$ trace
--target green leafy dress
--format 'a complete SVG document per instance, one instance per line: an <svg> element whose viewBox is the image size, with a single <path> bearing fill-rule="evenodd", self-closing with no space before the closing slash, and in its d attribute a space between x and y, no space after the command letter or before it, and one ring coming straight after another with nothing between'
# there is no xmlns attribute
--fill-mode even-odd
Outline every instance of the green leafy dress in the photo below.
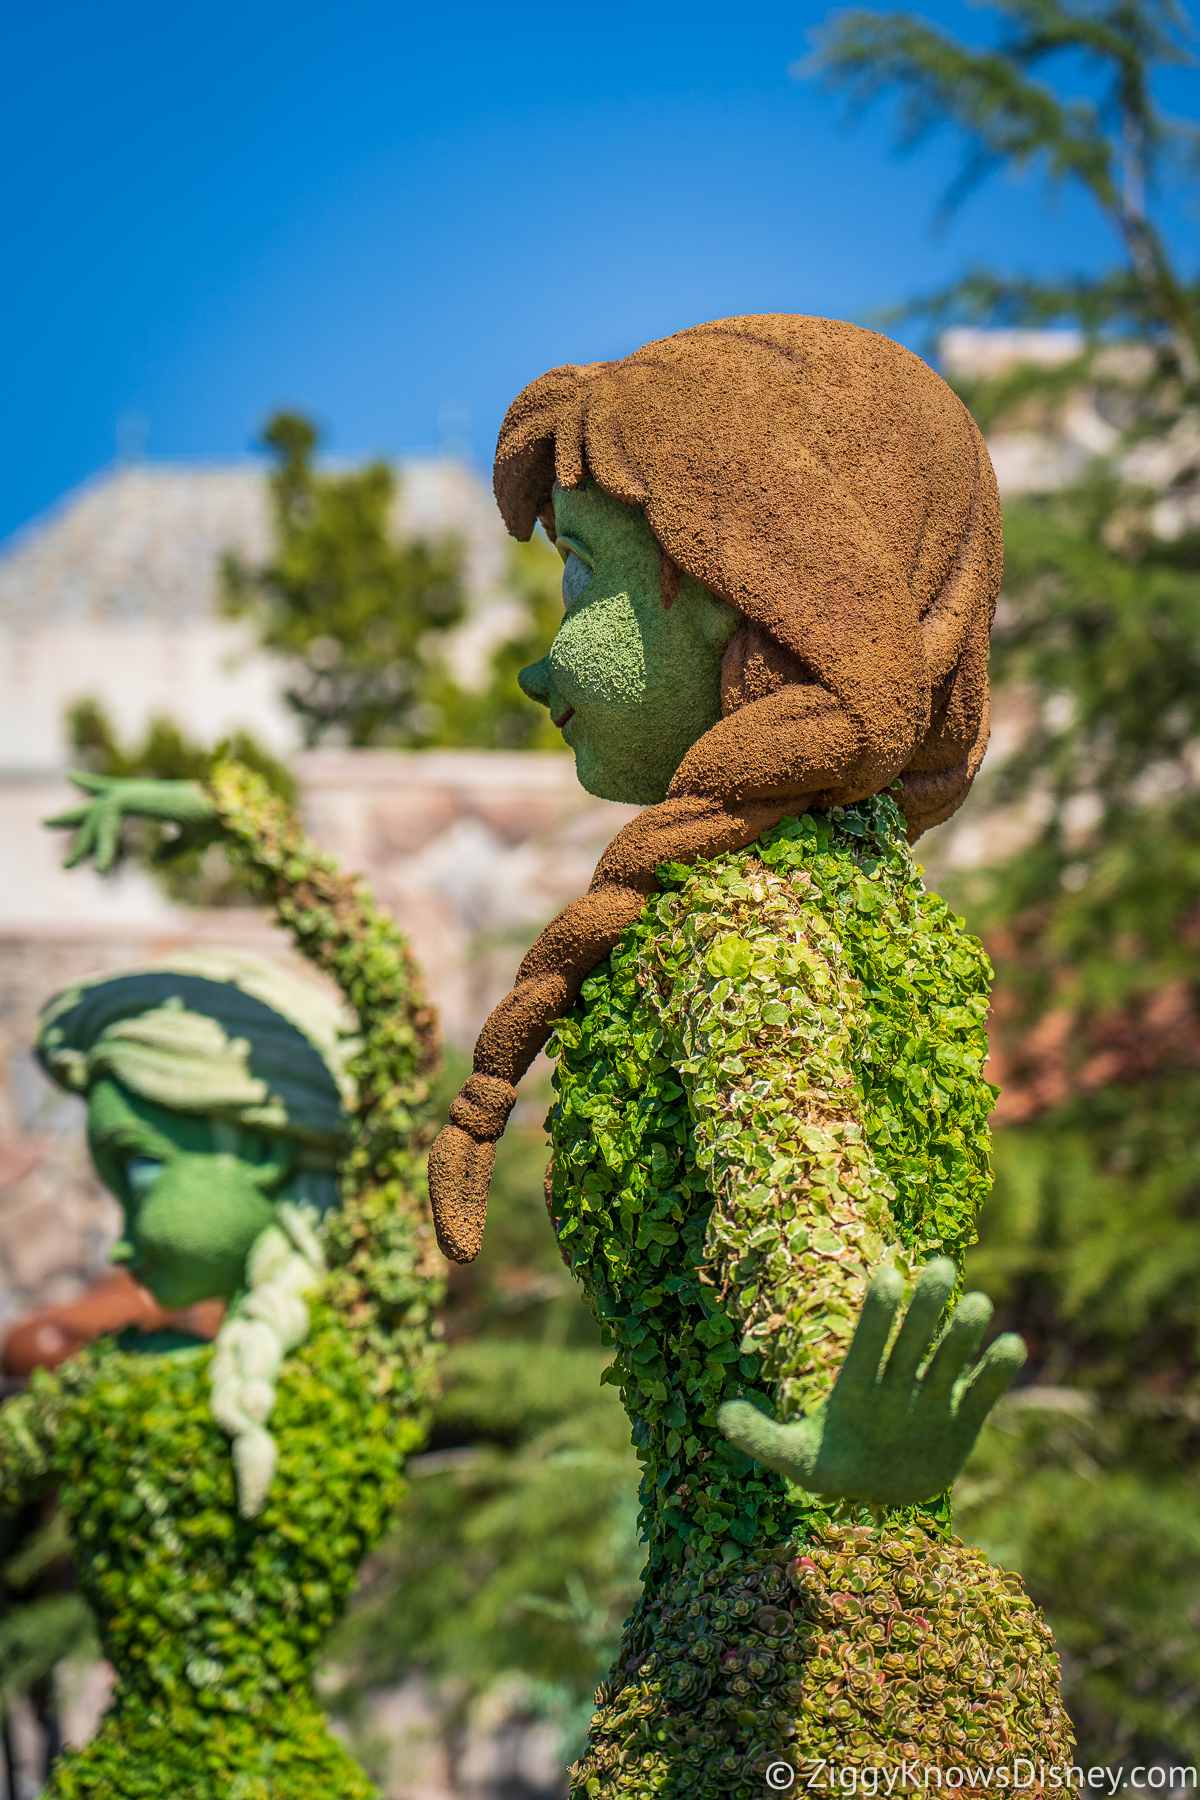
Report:
<svg viewBox="0 0 1200 1800"><path fill-rule="evenodd" d="M668 865L660 893L584 986L579 1003L557 1029L551 1209L561 1244L617 1350L607 1378L620 1386L642 1466L642 1530L649 1551L643 1594L597 1702L588 1750L572 1775L575 1795L759 1795L770 1762L990 1763L1019 1754L1062 1765L1070 1740L1049 1633L1018 1582L951 1537L948 1497L882 1519L817 1501L737 1451L716 1426L723 1401L756 1394L782 1418L809 1412L829 1395L870 1277L888 1263L907 1274L938 1252L960 1259L990 1181L987 1117L994 1096L982 1073L990 970L983 948L920 882L893 800L885 797L781 823L748 851L694 867Z"/></svg>
<svg viewBox="0 0 1200 1800"><path fill-rule="evenodd" d="M433 1021L403 939L360 887L314 849L260 780L232 764L213 771L208 790L227 839L259 876L301 949L337 981L358 1017L362 1042L352 1066L360 1096L341 1170L341 1204L321 1228L327 1275L309 1299L310 1331L283 1361L271 1423L280 1459L264 1505L253 1519L240 1517L230 1439L212 1417L208 1345L139 1354L104 1343L33 1379L28 1391L0 1408L0 1509L15 1508L53 1483L71 1530L77 1573L118 1678L112 1703L93 1742L58 1761L45 1800L365 1800L376 1791L329 1732L311 1689L319 1646L401 1496L404 1457L423 1437L440 1269L420 1180L429 1073L437 1053Z"/></svg>

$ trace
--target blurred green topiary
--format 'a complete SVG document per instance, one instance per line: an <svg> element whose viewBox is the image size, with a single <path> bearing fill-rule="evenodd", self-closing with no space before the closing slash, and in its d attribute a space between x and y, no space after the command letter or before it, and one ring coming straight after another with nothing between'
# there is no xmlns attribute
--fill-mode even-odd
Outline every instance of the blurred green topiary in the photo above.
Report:
<svg viewBox="0 0 1200 1800"><path fill-rule="evenodd" d="M399 1499L404 1456L424 1435L417 1420L396 1418L335 1313L316 1307L312 1334L285 1364L272 1423L281 1447L279 1468L260 1518L239 1522L228 1439L212 1418L207 1371L209 1348L143 1357L107 1347L79 1355L55 1374L37 1374L29 1395L0 1411L0 1469L12 1470L15 1443L35 1413L54 1418L50 1466L61 1479L60 1503L71 1527L79 1585L99 1621L102 1648L119 1672L117 1694L96 1738L58 1764L48 1792L63 1799L114 1794L212 1800L338 1796L367 1800L371 1787L329 1733L310 1689L315 1658L356 1577L359 1563Z"/></svg>
<svg viewBox="0 0 1200 1800"><path fill-rule="evenodd" d="M236 733L212 750L190 740L170 718L156 718L150 722L140 743L121 745L106 712L96 700L85 697L67 709L66 730L71 765L95 774L125 779L202 780L215 760L227 757L261 776L271 791L290 805L295 799L295 782L287 769L244 731ZM131 820L122 834L116 866L131 858L146 865L172 899L199 906L255 905L256 889L248 871L232 866L218 827L202 823L173 828L153 819Z"/></svg>
<svg viewBox="0 0 1200 1800"><path fill-rule="evenodd" d="M253 1421L268 1419L277 1454L254 1507L246 1508L227 1421L210 1382L210 1365L229 1339L229 1320L215 1346L97 1345L0 1408L0 1510L16 1510L54 1483L70 1530L80 1583L118 1677L113 1703L92 1743L58 1762L50 1796L286 1800L329 1795L368 1800L371 1784L329 1733L311 1688L315 1659L369 1549L396 1508L406 1454L424 1437L432 1379L433 1313L441 1292L440 1267L419 1187L438 1053L436 1025L404 940L359 883L316 849L261 777L234 764L217 764L202 792L186 782L175 791L178 817L195 818L203 805L303 953L337 983L357 1020L348 1066L357 1087L339 1166L341 1204L299 1231L312 1244L301 1326L278 1310L288 1297L256 1282L259 1360L239 1377ZM262 1332L274 1315L282 1364L262 1363ZM146 786L129 786L131 812Z"/></svg>

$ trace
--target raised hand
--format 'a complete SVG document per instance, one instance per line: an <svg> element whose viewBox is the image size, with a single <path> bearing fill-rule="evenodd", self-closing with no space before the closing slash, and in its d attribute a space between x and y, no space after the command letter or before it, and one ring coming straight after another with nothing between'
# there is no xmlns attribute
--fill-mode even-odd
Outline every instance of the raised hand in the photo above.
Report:
<svg viewBox="0 0 1200 1800"><path fill-rule="evenodd" d="M721 1430L741 1450L814 1494L882 1507L912 1506L948 1489L962 1467L991 1408L1025 1362L1025 1345L1014 1333L1000 1336L974 1366L970 1366L992 1313L991 1303L979 1292L964 1296L939 1339L938 1322L956 1281L956 1266L947 1258L937 1258L920 1271L908 1310L886 1364L883 1353L904 1295L904 1282L894 1270L884 1270L871 1282L853 1339L829 1401L809 1416L789 1424L776 1423L746 1401L727 1402L718 1413Z"/></svg>
<svg viewBox="0 0 1200 1800"><path fill-rule="evenodd" d="M215 810L197 783L190 781L160 781L149 778L118 778L70 770L69 780L90 797L81 805L44 821L51 828L77 828L65 861L66 868L73 868L91 855L99 872L110 869L117 853L122 823L129 816L148 816L185 825L212 819Z"/></svg>

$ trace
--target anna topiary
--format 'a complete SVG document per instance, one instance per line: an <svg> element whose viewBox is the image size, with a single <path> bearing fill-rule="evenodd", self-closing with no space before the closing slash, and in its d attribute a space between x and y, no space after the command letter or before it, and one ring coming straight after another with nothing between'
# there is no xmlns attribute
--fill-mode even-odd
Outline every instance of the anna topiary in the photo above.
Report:
<svg viewBox="0 0 1200 1800"><path fill-rule="evenodd" d="M643 1466L644 1594L607 1683L573 1790L601 1796L750 1796L772 1754L849 1763L927 1756L941 1767L1010 1753L1062 1766L1070 1741L1052 1651L1028 1601L951 1537L947 1492L991 1403L1020 1366L1024 1347L1002 1337L975 1362L992 1309L978 1294L952 1304L961 1256L989 1181L983 1029L989 972L981 948L921 884L906 842L953 812L968 790L988 740L987 640L1001 568L999 499L986 450L967 411L929 367L887 339L835 321L769 315L701 324L613 362L553 368L518 395L502 426L494 479L505 522L523 539L539 520L564 556L564 619L548 655L519 678L562 730L588 791L645 807L608 846L586 895L550 921L477 1039L473 1071L430 1155L430 1195L443 1249L469 1261L481 1240L493 1149L530 1059L549 1038L558 1059L550 1204L560 1240L616 1348L609 1378L620 1385ZM785 1575L790 1565L833 1583L815 1594Z"/></svg>
<svg viewBox="0 0 1200 1800"><path fill-rule="evenodd" d="M324 995L253 959L194 956L68 989L44 1012L38 1050L54 1078L87 1096L92 1157L126 1212L122 1255L168 1305L220 1292L232 1303L215 1347L180 1339L102 1343L32 1382L28 1392L0 1409L0 1505L12 1506L54 1482L72 1533L78 1574L119 1681L96 1739L58 1762L48 1793L63 1800L329 1800L365 1800L375 1790L328 1731L311 1687L319 1647L401 1495L404 1458L422 1439L440 1266L417 1196L437 1033L404 941L361 887L310 846L290 814L249 772L223 764L204 785L93 782L75 853L112 854L108 825L129 813L211 821L258 878L302 950L336 981L351 1009L345 1019Z"/></svg>

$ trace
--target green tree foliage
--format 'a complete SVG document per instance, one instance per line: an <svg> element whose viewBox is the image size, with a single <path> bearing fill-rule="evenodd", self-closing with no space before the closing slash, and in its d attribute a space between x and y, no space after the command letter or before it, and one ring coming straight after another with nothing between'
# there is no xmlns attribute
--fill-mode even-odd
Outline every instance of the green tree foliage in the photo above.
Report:
<svg viewBox="0 0 1200 1800"><path fill-rule="evenodd" d="M1061 4L1056 0L999 0L1000 44L974 51L906 14L847 13L825 25L812 71L862 103L898 96L904 145L947 123L964 135L968 153L949 206L993 167L1033 167L1084 187L1116 229L1127 261L1104 276L1040 283L980 271L911 310L1009 324L1078 323L1085 334L1081 357L1054 371L1023 367L990 381L958 384L984 427L1054 429L1066 403L1087 398L1115 429L1114 450L1071 489L1005 504L1006 574L994 638L993 681L1027 721L1017 750L985 774L969 805L979 817L998 804L1024 810L1027 838L1019 854L962 878L949 891L984 935L997 969L992 1074L1001 1084L995 1187L966 1276L999 1301L996 1328L1020 1330L1031 1350L1026 1386L1000 1406L956 1494L960 1529L1028 1578L1058 1637L1082 1763L1200 1755L1200 961L1200 531L1179 528L1169 542L1154 527L1163 492L1132 481L1126 453L1147 438L1175 444L1173 498L1186 501L1197 485L1196 354L1200 288L1178 272L1145 202L1196 136L1164 118L1152 95L1156 69L1185 61L1183 14L1154 0ZM1099 78L1099 98L1069 98L1033 77L1044 66Z"/></svg>
<svg viewBox="0 0 1200 1800"><path fill-rule="evenodd" d="M1032 720L1023 745L991 781L991 798L1035 803L1043 824L1020 855L963 883L968 911L987 939L998 969L992 1070L1003 1088L996 1185L969 1274L1001 1302L1002 1324L1022 1331L1036 1358L1037 1383L1017 1410L1008 1409L983 1454L990 1482L970 1489L966 1516L999 1556L1002 1543L1045 1601L1069 1665L1069 1701L1088 1751L1119 1758L1168 1749L1200 1754L1200 1665L1194 1626L1200 1615L1200 1126L1200 808L1191 755L1200 734L1200 560L1195 545L1141 542L1136 559L1106 547L1103 536L1129 498L1113 485L1011 506L1006 523L1010 568L996 646L996 673L1031 701Z"/></svg>
<svg viewBox="0 0 1200 1800"><path fill-rule="evenodd" d="M642 1554L635 1531L636 1489L625 1418L598 1384L607 1356L596 1348L557 1348L484 1336L450 1347L434 1429L447 1446L419 1459L393 1534L373 1560L371 1575L337 1650L350 1652L355 1687L397 1677L415 1663L431 1675L457 1681L461 1705L502 1677L523 1676L528 1708L585 1730L596 1684L611 1658L635 1595Z"/></svg>
<svg viewBox="0 0 1200 1800"><path fill-rule="evenodd" d="M1187 13L1173 0L992 0L1002 26L997 45L974 49L909 13L880 13L858 7L835 16L817 32L815 54L795 69L847 94L856 113L884 94L899 102L899 145L910 150L945 124L957 129L965 144L964 164L942 200L942 213L950 213L982 179L999 168L1041 170L1053 184L1073 183L1090 197L1119 238L1129 265L1105 280L1039 284L978 274L936 299L939 306L968 303L980 314L1134 320L1165 335L1188 379L1195 380L1200 346L1200 288L1182 279L1147 208L1147 197L1159 184L1193 162L1200 138L1195 128L1166 118L1154 97L1153 80L1158 68L1191 64ZM1100 95L1067 96L1034 74L1050 63L1060 75L1065 61L1068 72L1098 79Z"/></svg>
<svg viewBox="0 0 1200 1800"><path fill-rule="evenodd" d="M540 531L530 543L509 546L508 586L527 623L493 649L483 690L467 691L455 681L442 656L444 629L462 617L459 550L453 545L393 544L389 535L395 476L381 463L341 477L319 475L310 466L316 431L305 421L281 414L267 429L282 458L273 478L277 533L275 561L254 572L228 557L223 568L230 605L253 610L269 648L319 664L338 653L328 668L318 668L308 697L316 707L340 693L349 708L326 726L352 743L562 751L562 741L543 708L526 700L516 684L517 671L543 654L561 617L561 562ZM203 778L214 761L226 755L262 774L273 791L291 803L296 787L290 772L242 730L212 749L191 740L171 718L153 718L139 743L121 744L101 703L87 696L68 708L66 730L72 764L99 775L173 780ZM253 883L228 858L218 833L202 825L179 829L140 819L123 827L120 863L132 859L148 866L172 898L194 905L217 906L254 903ZM375 703L390 682L408 696L385 721ZM310 742L324 732L307 713ZM398 642L407 647L398 661L393 653Z"/></svg>
<svg viewBox="0 0 1200 1800"><path fill-rule="evenodd" d="M463 547L453 538L400 540L392 529L398 481L394 469L379 460L342 474L321 472L314 464L319 435L309 419L282 412L269 420L262 434L276 461L270 478L275 542L269 561L253 568L231 552L222 563L226 609L252 616L265 646L287 660L294 677L285 697L304 722L305 742L412 748L443 746L501 749L562 749L542 709L522 697L514 681L517 670L542 655L561 614L561 565L540 531L531 544L510 546L508 588L529 622L494 649L483 691L464 690L447 664L447 633L465 618Z"/></svg>
<svg viewBox="0 0 1200 1800"><path fill-rule="evenodd" d="M462 549L455 541L396 540L389 526L397 488L393 469L380 460L343 474L320 473L312 461L319 437L313 424L299 415L279 412L269 420L262 435L276 462L270 478L276 543L270 561L255 569L230 552L224 560L225 602L230 613L253 613L264 644L289 659L298 672L285 697L302 720L309 746L330 737L355 746L386 744L416 747L432 739L438 720L431 712L425 689L440 671L440 635L463 618Z"/></svg>
<svg viewBox="0 0 1200 1800"><path fill-rule="evenodd" d="M64 1661L94 1657L100 1652L90 1608L75 1588L70 1561L71 1548L65 1520L52 1501L46 1499L0 1519L0 1747L9 1777L14 1764L11 1719L12 1704L20 1697L27 1697L49 1734L48 1753L55 1749L54 1680L56 1666Z"/></svg>
<svg viewBox="0 0 1200 1800"><path fill-rule="evenodd" d="M506 750L564 750L564 745L545 708L525 699L517 684L518 671L543 657L562 617L562 563L539 528L530 542L510 544L508 587L526 615L527 625L513 637L500 642L491 655L487 687L481 692L468 692L447 681L438 697L443 715L437 742L449 745Z"/></svg>
<svg viewBox="0 0 1200 1800"><path fill-rule="evenodd" d="M446 1697L445 1727L452 1739L475 1701L497 1682L516 1677L529 1713L559 1728L564 1763L581 1751L597 1683L607 1670L637 1593L644 1551L637 1538L637 1468L624 1413L614 1389L601 1380L610 1356L557 1250L541 1192L546 1153L540 1118L550 1096L543 1083L528 1109L521 1107L499 1146L484 1247L476 1264L452 1270L442 1391L435 1404L430 1452L410 1466L411 1484L392 1533L372 1559L359 1594L331 1644L331 1660L342 1678L330 1704L358 1727L355 1752L371 1766L372 1743L361 1694L419 1667ZM444 1097L447 1108L464 1070L448 1072Z"/></svg>
<svg viewBox="0 0 1200 1800"><path fill-rule="evenodd" d="M122 778L147 777L164 780L204 779L216 760L231 759L259 773L273 792L291 805L295 797L295 784L288 770L245 732L236 732L211 750L189 739L172 719L152 718L140 743L121 745L105 709L93 698L84 698L68 709L66 724L72 766L100 775ZM148 867L173 899L200 906L257 905L259 892L247 871L229 859L218 828L205 825L178 827L138 818L123 824L116 868L131 859Z"/></svg>

